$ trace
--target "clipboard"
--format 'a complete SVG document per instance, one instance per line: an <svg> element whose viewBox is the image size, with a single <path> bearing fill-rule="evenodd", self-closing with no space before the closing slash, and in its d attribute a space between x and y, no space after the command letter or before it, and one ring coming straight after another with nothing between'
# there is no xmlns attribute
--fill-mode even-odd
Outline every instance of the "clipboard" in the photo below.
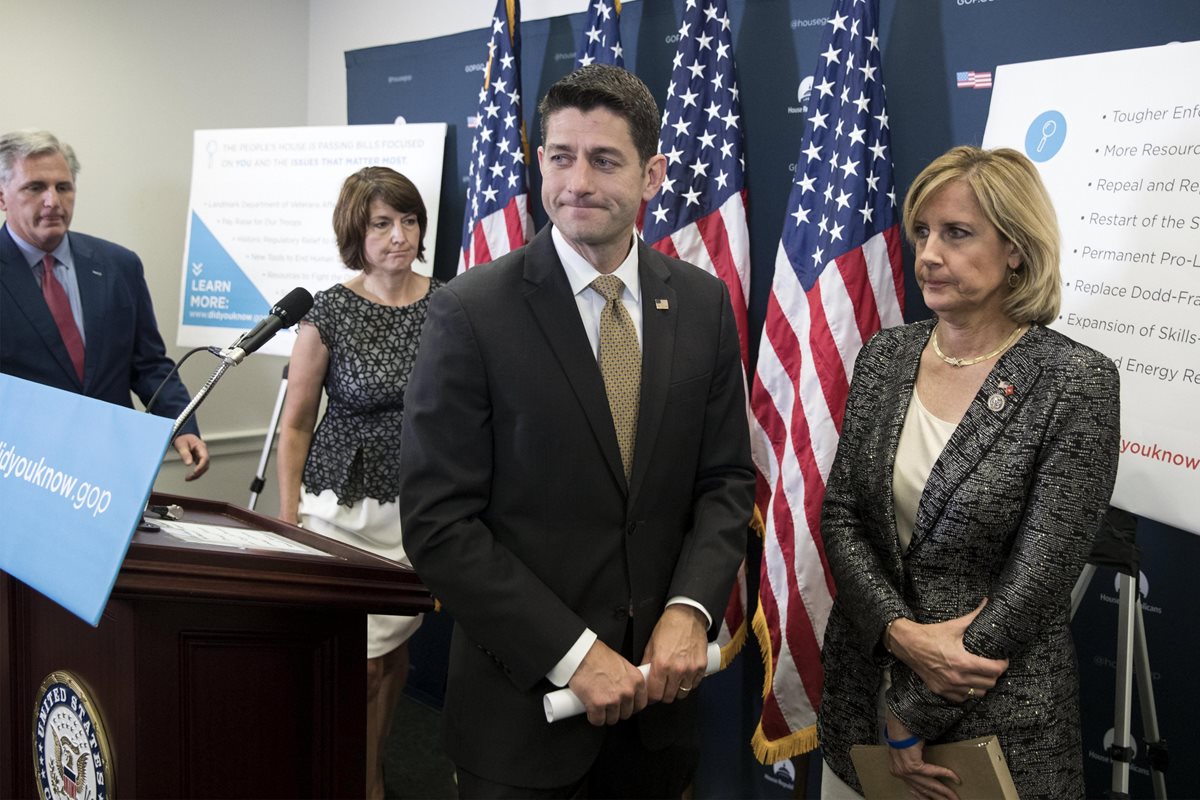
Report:
<svg viewBox="0 0 1200 800"><path fill-rule="evenodd" d="M923 757L927 762L948 768L955 772L962 781L961 785L948 784L960 797L975 800L1020 800L997 737L993 735L969 740L926 746ZM867 800L906 800L911 796L907 783L891 775L889 749L887 745L854 745L849 752Z"/></svg>

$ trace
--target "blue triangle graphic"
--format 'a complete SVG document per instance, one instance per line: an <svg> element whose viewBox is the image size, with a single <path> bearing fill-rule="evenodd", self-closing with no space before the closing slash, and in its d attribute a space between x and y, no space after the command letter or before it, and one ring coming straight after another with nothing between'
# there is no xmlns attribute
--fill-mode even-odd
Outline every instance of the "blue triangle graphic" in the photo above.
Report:
<svg viewBox="0 0 1200 800"><path fill-rule="evenodd" d="M243 329L251 327L270 311L271 305L199 217L194 210L192 214L183 303L183 324L190 325Z"/></svg>

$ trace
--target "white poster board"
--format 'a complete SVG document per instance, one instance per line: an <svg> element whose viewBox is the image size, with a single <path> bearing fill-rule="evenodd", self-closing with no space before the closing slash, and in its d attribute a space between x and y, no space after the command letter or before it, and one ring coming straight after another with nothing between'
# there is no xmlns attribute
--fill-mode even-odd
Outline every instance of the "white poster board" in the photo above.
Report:
<svg viewBox="0 0 1200 800"><path fill-rule="evenodd" d="M1063 305L1055 329L1112 357L1120 372L1122 414L1121 459L1113 505L1200 534L1200 271L1200 90L1194 80L1176 78L1200 74L1200 41L997 67L984 147L1008 146L1020 150L1036 162L1055 204L1062 233Z"/></svg>
<svg viewBox="0 0 1200 800"><path fill-rule="evenodd" d="M298 285L314 293L352 277L339 258L332 225L332 214L343 181L364 166L387 166L407 176L420 191L429 219L425 240L427 261L414 263L415 271L431 274L439 205L446 127L445 123L213 130L195 131L190 205L185 246L177 343L182 346L228 345L270 311L271 306ZM276 336L258 352L288 356L296 334L294 327Z"/></svg>

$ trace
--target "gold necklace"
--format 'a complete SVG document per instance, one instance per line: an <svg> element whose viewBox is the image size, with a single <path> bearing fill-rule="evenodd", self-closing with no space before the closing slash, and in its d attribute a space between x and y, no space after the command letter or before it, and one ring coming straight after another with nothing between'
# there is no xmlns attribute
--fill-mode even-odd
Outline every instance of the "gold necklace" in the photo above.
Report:
<svg viewBox="0 0 1200 800"><path fill-rule="evenodd" d="M936 322L931 335L931 341L934 352L943 361L953 367L961 367L970 366L993 358L1001 354L1011 346L1023 330L1023 327L1019 325L997 349L987 354L968 359L947 356L940 348L936 332L937 324Z"/></svg>

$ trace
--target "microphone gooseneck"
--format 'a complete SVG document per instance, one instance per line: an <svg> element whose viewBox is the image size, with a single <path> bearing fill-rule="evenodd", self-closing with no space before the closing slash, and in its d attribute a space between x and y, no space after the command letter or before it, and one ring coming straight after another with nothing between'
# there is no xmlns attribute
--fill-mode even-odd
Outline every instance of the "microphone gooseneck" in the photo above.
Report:
<svg viewBox="0 0 1200 800"><path fill-rule="evenodd" d="M187 419L193 414L219 380L229 368L238 364L272 338L279 330L296 324L313 306L313 297L305 288L297 287L290 292L273 307L268 315L261 320L249 331L241 336L234 344L218 353L222 362L177 418L171 436L172 440Z"/></svg>

